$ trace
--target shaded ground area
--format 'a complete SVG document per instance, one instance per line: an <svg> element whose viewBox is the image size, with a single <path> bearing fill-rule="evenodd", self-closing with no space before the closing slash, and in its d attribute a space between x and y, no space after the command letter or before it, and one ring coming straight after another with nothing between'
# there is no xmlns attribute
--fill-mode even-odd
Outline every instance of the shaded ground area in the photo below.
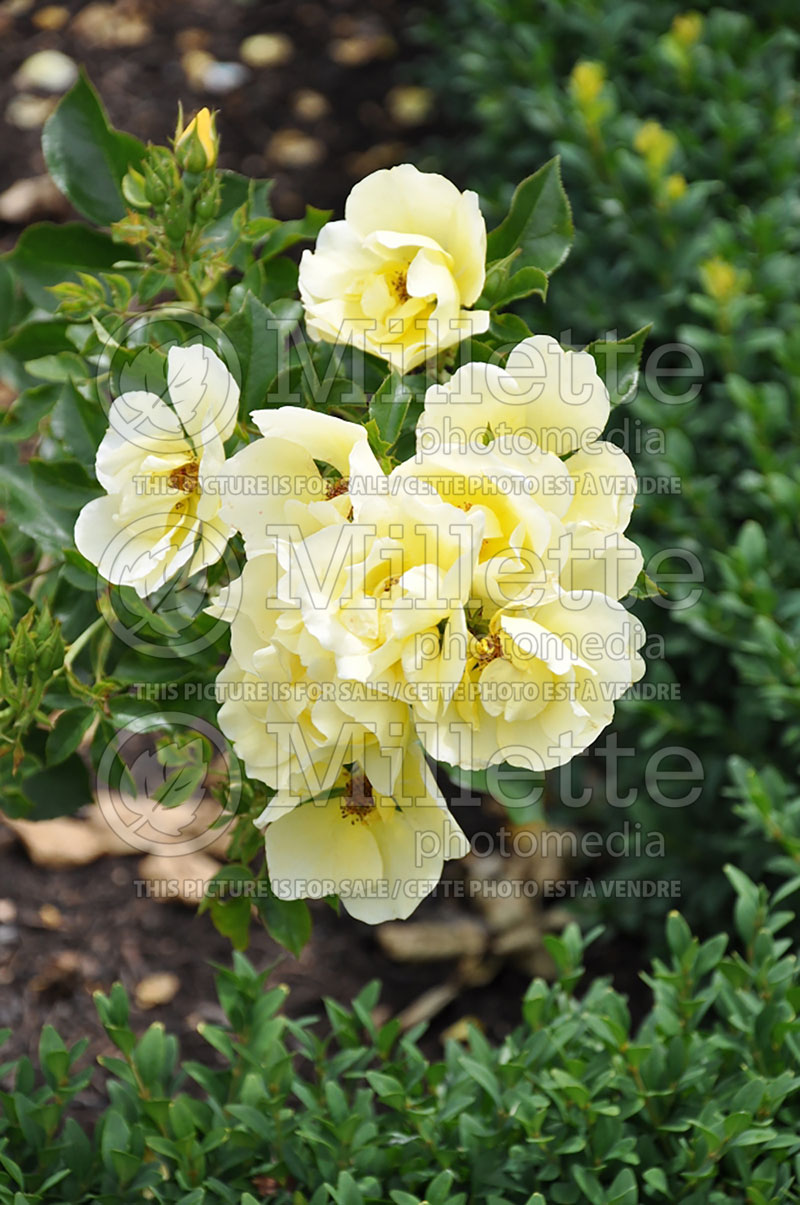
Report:
<svg viewBox="0 0 800 1205"><path fill-rule="evenodd" d="M230 965L230 942L215 931L210 918L177 901L149 898L142 888L139 857L109 857L71 870L33 866L11 832L0 825L0 1024L14 1031L2 1059L25 1053L35 1056L42 1024L52 1023L68 1043L89 1036L88 1061L112 1050L97 1018L90 995L120 979L134 1002L139 987L154 975L176 976L176 990L167 1003L147 1008L132 1006L132 1026L138 1034L156 1019L179 1037L183 1056L213 1063L217 1056L196 1032L198 1022L222 1020L214 991L212 963ZM347 1002L372 978L383 982L380 1007L384 1020L446 986L462 964L453 958L426 962L397 961L382 949L374 929L320 904L313 906L314 924L311 941L297 960L272 941L258 923L253 924L248 956L259 970L272 966L271 981L291 987L286 1011L295 1016L321 1013L324 995ZM431 1058L442 1054L442 1037L465 1018L473 1018L493 1041L500 1040L521 1021L521 1001L532 972L517 961L475 958L470 981L433 1019L423 1044ZM644 1010L645 994L636 972L636 944L617 940L591 947L586 979L608 974L632 999L634 1017ZM477 923L476 909L468 902L448 898L425 902L412 919L457 927ZM95 1083L77 1101L76 1116L89 1123L103 1104ZM449 864L445 877L450 884L460 876L459 864ZM475 821L485 824L487 816L480 812Z"/></svg>
<svg viewBox="0 0 800 1205"><path fill-rule="evenodd" d="M69 64L29 59L38 52L55 50L86 70L102 96L114 124L146 140L164 143L173 132L179 99L188 113L205 104L220 109L221 166L275 179L273 203L278 217L296 216L306 203L337 210L357 177L403 159L409 141L417 142L431 126L430 97L402 86L411 49L405 34L414 12L397 0L268 0L264 3L205 0L170 5L150 0L118 0L114 3L43 4L30 0L4 0L0 5L0 131L4 153L0 168L0 189L44 171L39 143L43 120L58 101L59 71L69 74Z"/></svg>
<svg viewBox="0 0 800 1205"><path fill-rule="evenodd" d="M47 870L31 865L22 850L15 846L3 852L0 912L0 1025L13 1029L11 1043L3 1049L3 1059L25 1052L34 1055L43 1023L54 1024L67 1042L90 1036L89 1060L112 1049L97 1019L90 994L120 979L133 997L138 984L151 975L167 972L176 976L180 985L172 1002L145 1011L133 1005L132 1024L137 1033L158 1019L179 1036L183 1055L212 1063L217 1056L196 1032L197 1023L223 1019L214 994L212 962L230 964L231 944L214 930L208 915L198 915L182 903L141 897L136 886L137 859L111 858L75 870ZM258 924L253 926L249 956L259 970L273 965L272 982L290 985L288 1010L292 1016L319 1012L323 995L348 1002L371 978L381 979L387 1017L404 1008L427 989L448 979L453 964L438 962L422 964L396 963L380 951L372 930L321 904L314 907L314 935L298 961L275 944ZM484 987L466 991L437 1018L428 1046L432 1055L442 1048L435 1035L464 1015L477 1016L493 1038L503 1037L520 1019L520 1001L528 980L510 968ZM78 1117L90 1118L101 1105L101 1094L93 1087L80 1098ZM436 919L446 919L448 905L438 905Z"/></svg>

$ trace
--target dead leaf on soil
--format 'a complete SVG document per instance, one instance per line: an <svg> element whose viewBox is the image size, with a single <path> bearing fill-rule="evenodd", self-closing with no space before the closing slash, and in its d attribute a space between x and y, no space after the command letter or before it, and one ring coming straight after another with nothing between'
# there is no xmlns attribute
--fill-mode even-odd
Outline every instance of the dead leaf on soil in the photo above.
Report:
<svg viewBox="0 0 800 1205"><path fill-rule="evenodd" d="M85 45L105 49L140 46L147 42L152 36L152 30L146 19L130 3L91 3L80 10L72 22L71 30Z"/></svg>
<svg viewBox="0 0 800 1205"><path fill-rule="evenodd" d="M387 955L397 961L406 962L422 962L453 959L469 955L480 955L486 950L488 943L487 929L479 920L465 916L439 921L387 922L379 926L376 934L381 947Z"/></svg>
<svg viewBox="0 0 800 1205"><path fill-rule="evenodd" d="M136 1004L142 1009L149 1009L170 1003L180 989L180 980L173 972L159 972L145 977L136 986L134 995Z"/></svg>
<svg viewBox="0 0 800 1205"><path fill-rule="evenodd" d="M22 842L30 859L34 864L51 868L69 868L88 864L107 852L102 834L87 820L68 818L59 818L37 822L11 819L3 817L4 822Z"/></svg>
<svg viewBox="0 0 800 1205"><path fill-rule="evenodd" d="M221 868L221 863L204 852L198 852L172 857L151 854L142 859L139 865L139 875L150 884L149 896L163 900L178 900L195 908L203 898L206 885Z"/></svg>
<svg viewBox="0 0 800 1205"><path fill-rule="evenodd" d="M44 215L53 216L64 216L69 210L69 205L48 174L18 180L0 195L0 219L13 224L22 224Z"/></svg>
<svg viewBox="0 0 800 1205"><path fill-rule="evenodd" d="M38 913L39 919L45 928L53 930L58 930L62 928L64 920L63 915L60 910L54 904L46 903L39 908Z"/></svg>

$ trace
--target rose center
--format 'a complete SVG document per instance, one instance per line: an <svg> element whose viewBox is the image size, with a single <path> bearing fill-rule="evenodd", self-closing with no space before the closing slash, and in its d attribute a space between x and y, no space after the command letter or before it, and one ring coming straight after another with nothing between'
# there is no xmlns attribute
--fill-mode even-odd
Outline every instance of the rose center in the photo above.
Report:
<svg viewBox="0 0 800 1205"><path fill-rule="evenodd" d="M477 642L477 647L475 657L477 664L482 667L486 666L496 659L503 657L503 653L502 644L500 638L497 634L490 634Z"/></svg>
<svg viewBox="0 0 800 1205"><path fill-rule="evenodd" d="M371 785L363 773L355 773L350 776L350 781L345 793L340 802L340 810L343 819L349 819L351 824L367 821L376 806L374 799Z"/></svg>
<svg viewBox="0 0 800 1205"><path fill-rule="evenodd" d="M407 273L405 269L398 269L391 274L388 279L388 283L391 290L398 302L402 304L408 301L410 296L407 289Z"/></svg>
<svg viewBox="0 0 800 1205"><path fill-rule="evenodd" d="M199 465L197 461L192 460L185 463L170 473L168 480L169 488L188 494L198 492Z"/></svg>
<svg viewBox="0 0 800 1205"><path fill-rule="evenodd" d="M341 477L334 481L327 481L325 489L325 494L327 501L336 497L349 492L349 478L345 477Z"/></svg>

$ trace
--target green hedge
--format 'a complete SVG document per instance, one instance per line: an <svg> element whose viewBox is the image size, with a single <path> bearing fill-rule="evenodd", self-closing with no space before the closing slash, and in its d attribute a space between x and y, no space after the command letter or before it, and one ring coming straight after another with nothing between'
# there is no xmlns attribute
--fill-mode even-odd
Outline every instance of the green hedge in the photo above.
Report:
<svg viewBox="0 0 800 1205"><path fill-rule="evenodd" d="M800 974L788 940L777 935L793 915L777 907L800 883L790 881L773 900L738 871L727 869L737 895L735 920L743 952L726 954L727 935L699 943L676 911L666 921L669 962L655 961L648 977L653 1004L643 1023L634 1028L625 999L604 980L595 980L583 998L575 996L585 942L575 924L548 941L560 975L556 986L535 979L522 1001L523 1024L496 1049L473 1026L465 1043L448 1040L442 1060L430 1061L419 1049L420 1028L402 1036L396 1019L377 1027L371 1016L380 992L372 983L347 1008L327 1000L328 1026L321 1037L312 1017L289 1021L281 1012L286 989L264 990L264 980L240 953L216 981L227 1024L201 1026L214 1065L179 1061L178 1042L155 1023L138 1039L129 1028L127 995L119 983L95 1004L118 1057L102 1057L108 1105L90 1136L69 1115L71 1102L93 1073L79 1069L85 1042L68 1051L50 1026L42 1032L38 1073L27 1058L0 1070L14 1085L0 1096L0 1204L5 1205L152 1202L188 1205L277 1203L435 1205L564 1205L633 1205L639 1201L713 1205L745 1200L753 1205L799 1200L800 1171Z"/></svg>
<svg viewBox="0 0 800 1205"><path fill-rule="evenodd" d="M623 332L654 322L645 361L658 345L681 340L702 356L701 390L695 400L672 405L657 399L644 374L636 401L611 417L643 480L678 479L679 491L639 494L635 525L650 553L669 546L687 550L701 563L704 579L700 601L682 610L642 604L639 612L649 631L664 636L666 656L651 661L646 681L679 687L679 699L630 699L617 710L621 744L637 750L619 762L619 793L643 784L648 761L659 748L685 746L699 757L705 777L700 799L686 808L657 807L644 791L625 817L666 836L666 857L650 861L631 856L616 874L682 879L681 908L706 933L724 922L728 905L718 868L729 859L761 879L771 852L763 833L777 834L796 860L799 844L797 766L800 749L800 603L797 520L800 509L800 175L800 125L797 120L798 35L790 5L701 6L695 14L665 0L444 0L417 32L429 48L419 69L438 95L440 115L462 134L431 141L422 162L473 184L499 213L508 181L557 151L577 226L575 246L544 308L527 305L528 323L583 343L613 317ZM616 828L621 815L608 807L600 785L589 808L557 817ZM665 905L614 901L613 922L638 926ZM684 572L686 564L674 557L661 570ZM674 601L688 588L666 582ZM688 768L679 757L663 767Z"/></svg>

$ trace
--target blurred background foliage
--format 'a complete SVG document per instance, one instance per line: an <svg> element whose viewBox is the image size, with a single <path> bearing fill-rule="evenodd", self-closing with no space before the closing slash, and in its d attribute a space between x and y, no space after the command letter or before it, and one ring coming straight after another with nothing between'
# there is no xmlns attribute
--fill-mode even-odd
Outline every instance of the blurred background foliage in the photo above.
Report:
<svg viewBox="0 0 800 1205"><path fill-rule="evenodd" d="M624 332L654 323L644 362L660 347L679 342L697 351L703 363L693 401L669 401L696 381L684 352L665 353L662 364L689 374L653 384L644 372L637 398L611 416L612 438L628 448L642 483L632 526L647 555L665 547L688 551L702 566L702 589L666 580L691 568L679 554L660 563L669 598L637 604L646 628L664 637L663 656L650 658L648 682L678 684L679 700L629 699L617 709L620 745L637 751L619 760L618 795L639 787L637 801L624 812L607 806L605 768L580 758L574 774L592 789L592 802L581 811L560 808L554 791L550 817L591 827L618 826L622 817L665 834L666 857L618 859L611 876L680 878L683 910L702 930L725 922L730 893L718 868L727 858L761 878L779 857L797 866L800 803L796 777L800 736L800 581L798 570L800 352L798 248L800 221L796 11L786 3L700 7L688 12L675 3L607 0L448 0L423 17L415 34L428 53L416 67L437 96L443 132L427 140L418 161L480 191L490 223L508 201L509 183L552 153L560 153L577 232L574 247L544 305L525 303L528 323L580 345L611 325ZM672 747L687 748L701 760L705 782L697 802L683 808L657 806L642 788L652 755ZM664 902L613 902L610 922L634 928L664 909ZM685 758L664 756L662 769L688 770ZM671 492L659 493L652 483L667 480Z"/></svg>

